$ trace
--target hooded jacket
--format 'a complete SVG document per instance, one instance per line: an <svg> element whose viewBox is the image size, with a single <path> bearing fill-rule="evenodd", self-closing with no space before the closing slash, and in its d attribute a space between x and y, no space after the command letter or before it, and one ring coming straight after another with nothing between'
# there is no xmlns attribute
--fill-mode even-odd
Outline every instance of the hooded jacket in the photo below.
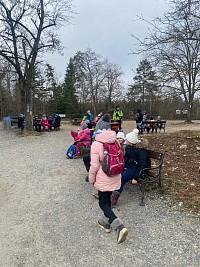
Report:
<svg viewBox="0 0 200 267"><path fill-rule="evenodd" d="M86 129L81 131L75 138L75 142L79 141L82 142L83 145L86 146L90 146L91 144L91 138L90 129L86 128Z"/></svg>
<svg viewBox="0 0 200 267"><path fill-rule="evenodd" d="M138 178L139 174L142 169L151 167L151 163L149 155L147 148L148 144L148 140L144 138L141 138L139 143L138 143L135 145L127 145L125 149L125 153L124 157L125 163L125 168L136 168L136 172L134 178Z"/></svg>
<svg viewBox="0 0 200 267"><path fill-rule="evenodd" d="M107 176L103 171L101 166L101 162L103 159L103 143L114 143L116 140L116 134L114 131L108 130L104 131L96 136L95 140L92 144L91 149L91 163L89 171L89 182L94 185L96 189L102 192L113 191L119 189L121 185L121 174L118 174L111 177Z"/></svg>

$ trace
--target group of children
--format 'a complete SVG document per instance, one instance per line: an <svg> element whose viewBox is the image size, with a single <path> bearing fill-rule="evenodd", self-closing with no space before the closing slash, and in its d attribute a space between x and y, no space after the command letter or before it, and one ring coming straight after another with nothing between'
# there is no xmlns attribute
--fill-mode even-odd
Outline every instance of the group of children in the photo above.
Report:
<svg viewBox="0 0 200 267"><path fill-rule="evenodd" d="M33 124L37 131L41 131L41 130L45 131L46 129L50 132L53 126L55 130L55 128L60 126L60 123L61 119L59 115L58 114L54 114L53 118L51 115L47 116L46 114L43 114L42 118L39 121L39 123L38 123L38 119L35 117L34 116L33 123Z"/></svg>
<svg viewBox="0 0 200 267"><path fill-rule="evenodd" d="M150 118L148 113L142 113L141 110L137 110L135 117L136 124L140 134L142 134L146 131L148 133L150 133L150 129L152 133L157 133L158 130L161 131L163 125L162 124L161 117L159 116L155 119L151 116Z"/></svg>
<svg viewBox="0 0 200 267"><path fill-rule="evenodd" d="M148 143L147 139L139 139L138 135L139 131L136 128L125 136L122 130L117 133L111 130L111 118L109 114L104 114L98 121L96 125L94 134L92 139L88 140L88 145L90 141L91 147L90 154L83 157L83 161L88 172L87 181L95 187L98 191L98 196L99 206L103 212L103 216L98 221L98 225L107 233L111 232L112 229L117 232L117 244L124 242L128 233L128 229L125 227L121 218L117 217L113 210L116 205L124 186L127 181L132 180L133 185L137 183L140 170L150 166L150 160L147 149ZM104 143L113 144L117 139L124 154L124 169L122 173L115 174L111 177L106 174L102 168L102 162L104 155ZM84 129L84 124L80 133L73 137L79 142L85 142L82 138L88 128Z"/></svg>

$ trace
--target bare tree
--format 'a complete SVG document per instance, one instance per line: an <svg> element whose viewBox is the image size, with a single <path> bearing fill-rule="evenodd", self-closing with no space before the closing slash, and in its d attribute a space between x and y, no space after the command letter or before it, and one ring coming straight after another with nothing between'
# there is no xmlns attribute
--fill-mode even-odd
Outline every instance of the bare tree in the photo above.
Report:
<svg viewBox="0 0 200 267"><path fill-rule="evenodd" d="M52 51L61 49L59 38L56 31L62 26L65 21L69 22L70 18L68 14L72 12L72 0L15 0L17 1L9 0L0 1L0 57L2 57L10 63L14 68L18 76L18 81L20 90L21 102L21 111L26 112L27 129L31 130L32 128L31 120L32 110L32 86L35 66L38 55L50 50Z"/></svg>
<svg viewBox="0 0 200 267"><path fill-rule="evenodd" d="M16 74L9 62L2 60L0 67L0 118L7 115L13 111L11 110L17 111L17 102L16 104L17 96L15 99L13 96L14 91L16 84Z"/></svg>
<svg viewBox="0 0 200 267"><path fill-rule="evenodd" d="M96 108L98 100L99 91L102 87L104 84L105 75L104 64L104 60L101 55L100 55L88 48L85 52L78 52L75 57L76 75L78 83L77 84L77 92L81 93L82 97L84 97L84 103L90 102L92 105L93 113L96 114Z"/></svg>
<svg viewBox="0 0 200 267"><path fill-rule="evenodd" d="M89 48L84 52L79 52L75 55L74 59L74 63L76 71L77 87L77 91L79 98L80 103L92 103L93 114L96 114L96 110L98 103L102 102L106 102L108 111L110 111L112 106L111 102L117 98L123 96L119 93L122 87L120 78L122 74L122 70L118 65L110 63L109 60L104 58L99 54L95 52Z"/></svg>
<svg viewBox="0 0 200 267"><path fill-rule="evenodd" d="M200 90L200 25L200 19L199 15L200 9L200 2L195 0L171 0L170 10L161 18L157 18L150 23L152 29L147 37L143 42L134 36L139 41L141 49L139 49L139 53L144 52L148 55L148 59L155 64L160 74L160 77L163 83L163 88L167 89L169 94L171 97L178 96L182 96L186 104L188 110L187 119L190 123L192 117L193 105L195 97Z"/></svg>
<svg viewBox="0 0 200 267"><path fill-rule="evenodd" d="M122 100L123 96L123 94L122 92L124 88L123 89L123 84L121 78L121 77L123 74L121 67L118 65L111 63L107 60L106 59L105 65L105 69L106 73L105 77L103 95L101 91L101 98L99 95L99 99L101 99L103 96L103 100L107 102L107 106L108 112L111 112L112 110L112 102L116 100Z"/></svg>

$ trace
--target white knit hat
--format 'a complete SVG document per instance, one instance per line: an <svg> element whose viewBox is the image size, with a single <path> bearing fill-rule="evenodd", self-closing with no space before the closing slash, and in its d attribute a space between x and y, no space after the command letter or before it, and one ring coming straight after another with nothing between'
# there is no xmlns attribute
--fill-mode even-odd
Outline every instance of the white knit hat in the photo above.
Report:
<svg viewBox="0 0 200 267"><path fill-rule="evenodd" d="M133 144L136 144L140 142L139 138L138 140L138 136L139 130L138 129L134 129L134 130L126 135L126 137L127 141L128 141Z"/></svg>
<svg viewBox="0 0 200 267"><path fill-rule="evenodd" d="M125 136L124 132L118 132L117 134L117 138L122 138L124 141L126 139Z"/></svg>

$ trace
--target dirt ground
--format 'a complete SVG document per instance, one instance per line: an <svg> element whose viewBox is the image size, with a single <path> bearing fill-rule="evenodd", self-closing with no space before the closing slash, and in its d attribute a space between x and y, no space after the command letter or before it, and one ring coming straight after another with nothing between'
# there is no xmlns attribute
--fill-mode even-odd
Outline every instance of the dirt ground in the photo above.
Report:
<svg viewBox="0 0 200 267"><path fill-rule="evenodd" d="M188 207L189 211L197 211L199 207L199 174L198 170L199 164L199 128L200 124L185 125L179 122L167 122L166 133L154 134L144 134L149 140L150 148L160 151L166 151L164 162L163 174L165 193L170 194L170 198L161 196L157 190L147 192L145 199L145 206L140 206L141 193L137 186L126 184L115 211L116 215L122 219L129 232L127 240L118 246L116 242L117 237L114 231L108 234L103 232L98 226L97 221L102 215L98 202L91 194L97 191L89 184L85 182L86 171L81 158L74 159L67 159L66 154L67 149L73 141L69 131L78 129L78 127L62 121L60 131L23 133L18 129L4 131L2 122L0 122L0 219L0 267L60 267L93 266L156 267L196 267L200 267L199 248L199 215L188 212L182 212L182 208ZM128 133L135 128L134 122L123 122L124 133Z"/></svg>
<svg viewBox="0 0 200 267"><path fill-rule="evenodd" d="M142 135L149 140L149 148L158 151L165 152L165 155L163 171L163 176L165 193L169 195L173 200L178 202L178 205L185 209L188 209L192 212L199 212L200 210L200 137L200 121L196 121L190 124L185 123L182 121L169 121L166 125L166 133L148 134ZM135 125L133 122L124 122L123 127L126 131L132 130Z"/></svg>

